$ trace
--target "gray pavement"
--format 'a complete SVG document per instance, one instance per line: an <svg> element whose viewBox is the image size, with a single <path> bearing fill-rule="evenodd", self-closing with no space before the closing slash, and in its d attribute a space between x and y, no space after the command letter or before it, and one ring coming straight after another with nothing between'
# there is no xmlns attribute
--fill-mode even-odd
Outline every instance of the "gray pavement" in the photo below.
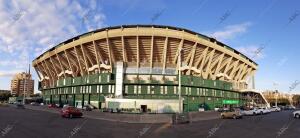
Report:
<svg viewBox="0 0 300 138"><path fill-rule="evenodd" d="M172 114L132 114L112 113L102 112L98 110L95 110L91 111L85 111L83 115L87 118L103 120L110 121L115 121L127 123L172 123ZM193 112L189 115L192 122L198 121L215 119L219 118L219 112L209 111L207 112ZM55 113L59 113L60 109L56 108L49 108L46 106L36 106L26 105L26 108L33 110L44 111Z"/></svg>
<svg viewBox="0 0 300 138"><path fill-rule="evenodd" d="M0 137L15 138L41 138L39 137L64 138L68 137L81 138L116 137L117 138L122 137L128 137L132 138L137 137L147 137L151 138L156 137L170 137L174 138L189 137L205 138L203 137L228 138L273 138L277 137L288 138L296 138L300 137L300 119L294 119L291 115L291 111L278 112L265 115L253 116L246 116L241 119L236 120L228 119L216 119L197 121L187 124L173 125L169 123L126 123L114 121L110 121L88 118L89 117L70 119L62 118L56 113L24 109L17 109L13 107L0 107Z"/></svg>

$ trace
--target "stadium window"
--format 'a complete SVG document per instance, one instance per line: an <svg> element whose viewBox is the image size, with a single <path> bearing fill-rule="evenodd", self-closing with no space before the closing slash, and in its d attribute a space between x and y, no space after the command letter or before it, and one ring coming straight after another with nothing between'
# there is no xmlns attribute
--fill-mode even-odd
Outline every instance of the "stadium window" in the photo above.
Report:
<svg viewBox="0 0 300 138"><path fill-rule="evenodd" d="M96 93L99 93L99 85L97 85L96 88Z"/></svg>
<svg viewBox="0 0 300 138"><path fill-rule="evenodd" d="M139 85L138 88L138 94L141 94L141 85Z"/></svg>
<svg viewBox="0 0 300 138"><path fill-rule="evenodd" d="M100 85L100 89L99 87L100 90L100 93L102 93L102 85Z"/></svg>
<svg viewBox="0 0 300 138"><path fill-rule="evenodd" d="M64 78L63 82L63 85L66 85L66 80Z"/></svg>
<svg viewBox="0 0 300 138"><path fill-rule="evenodd" d="M151 94L151 86L147 86L147 94Z"/></svg>
<svg viewBox="0 0 300 138"><path fill-rule="evenodd" d="M108 85L108 93L111 93L111 85Z"/></svg>
<svg viewBox="0 0 300 138"><path fill-rule="evenodd" d="M99 75L98 78L98 82L101 82L101 75Z"/></svg>
<svg viewBox="0 0 300 138"><path fill-rule="evenodd" d="M126 84L125 89L125 93L128 94L128 86Z"/></svg>
<svg viewBox="0 0 300 138"><path fill-rule="evenodd" d="M168 86L164 86L165 95L166 94L168 94L167 89Z"/></svg>
<svg viewBox="0 0 300 138"><path fill-rule="evenodd" d="M137 86L134 86L134 94L137 94Z"/></svg>
<svg viewBox="0 0 300 138"><path fill-rule="evenodd" d="M177 92L177 86L174 86L174 93L176 96Z"/></svg>
<svg viewBox="0 0 300 138"><path fill-rule="evenodd" d="M199 88L197 88L197 95L200 95L199 92L200 94L199 89Z"/></svg>
<svg viewBox="0 0 300 138"><path fill-rule="evenodd" d="M160 86L160 94L164 94L164 87L162 86Z"/></svg>

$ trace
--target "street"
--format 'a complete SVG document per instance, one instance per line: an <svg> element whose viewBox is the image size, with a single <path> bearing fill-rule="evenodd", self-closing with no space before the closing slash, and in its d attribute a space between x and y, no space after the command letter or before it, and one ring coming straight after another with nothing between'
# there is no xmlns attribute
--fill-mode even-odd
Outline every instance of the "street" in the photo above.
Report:
<svg viewBox="0 0 300 138"><path fill-rule="evenodd" d="M71 137L78 138L83 137L87 138L104 137L164 137L198 137L202 138L206 137L239 138L241 137L246 138L272 138L276 137L289 138L294 138L299 137L300 127L300 120L292 118L291 111L274 112L269 114L256 116L245 116L241 119L234 120L232 119L216 119L193 122L189 124L185 124L173 125L169 123L153 124L140 124L115 122L86 118L78 118L70 119L62 118L59 114L42 111L36 111L28 109L17 109L13 107L0 107L0 128L1 132L0 137L15 138L38 138L42 137L49 138L64 138Z"/></svg>

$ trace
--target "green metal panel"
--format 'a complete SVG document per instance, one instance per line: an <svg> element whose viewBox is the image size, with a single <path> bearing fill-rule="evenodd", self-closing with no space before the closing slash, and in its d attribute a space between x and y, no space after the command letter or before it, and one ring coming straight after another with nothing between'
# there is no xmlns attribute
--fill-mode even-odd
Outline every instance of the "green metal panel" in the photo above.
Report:
<svg viewBox="0 0 300 138"><path fill-rule="evenodd" d="M100 95L99 98L99 102L105 102L105 97L102 95Z"/></svg>
<svg viewBox="0 0 300 138"><path fill-rule="evenodd" d="M79 94L75 95L75 100L83 100L83 95L82 94Z"/></svg>
<svg viewBox="0 0 300 138"><path fill-rule="evenodd" d="M63 85L63 81L65 80L61 79L59 80L58 81L58 87L64 86Z"/></svg>
<svg viewBox="0 0 300 138"><path fill-rule="evenodd" d="M82 84L82 78L80 77L75 77L74 79L73 77L74 81L73 85L78 85Z"/></svg>
<svg viewBox="0 0 300 138"><path fill-rule="evenodd" d="M53 103L58 104L59 104L59 95L53 95Z"/></svg>
<svg viewBox="0 0 300 138"><path fill-rule="evenodd" d="M196 86L202 86L202 79L198 77L193 77L192 81L193 79L193 85Z"/></svg>
<svg viewBox="0 0 300 138"><path fill-rule="evenodd" d="M67 104L67 98L65 94L61 94L60 96L60 100L61 104L64 104L62 105Z"/></svg>
<svg viewBox="0 0 300 138"><path fill-rule="evenodd" d="M68 94L72 94L72 87L68 87L68 91L67 92Z"/></svg>
<svg viewBox="0 0 300 138"><path fill-rule="evenodd" d="M109 85L102 85L102 93L109 93L108 89L109 91L108 86Z"/></svg>
<svg viewBox="0 0 300 138"><path fill-rule="evenodd" d="M212 89L208 89L207 93L206 91L206 96L213 96L212 91Z"/></svg>
<svg viewBox="0 0 300 138"><path fill-rule="evenodd" d="M127 85L128 87L128 94L134 94L134 85Z"/></svg>
<svg viewBox="0 0 300 138"><path fill-rule="evenodd" d="M192 77L188 76L183 75L181 78L181 81L182 85L190 85L191 83L191 78Z"/></svg>
<svg viewBox="0 0 300 138"><path fill-rule="evenodd" d="M141 88L141 94L147 94L148 86L146 85L142 85Z"/></svg>
<svg viewBox="0 0 300 138"><path fill-rule="evenodd" d="M91 103L90 102L90 97L89 96L91 95L87 94L84 94L84 105Z"/></svg>
<svg viewBox="0 0 300 138"><path fill-rule="evenodd" d="M186 87L181 87L181 95L187 95L187 91Z"/></svg>
<svg viewBox="0 0 300 138"><path fill-rule="evenodd" d="M197 96L197 88L193 87L191 89L191 95L193 96Z"/></svg>
<svg viewBox="0 0 300 138"><path fill-rule="evenodd" d="M70 77L68 77L64 80L66 80L65 83L66 81L66 86L71 86L72 84L72 78Z"/></svg>
<svg viewBox="0 0 300 138"><path fill-rule="evenodd" d="M170 95L174 95L174 86L167 86L167 94Z"/></svg>
<svg viewBox="0 0 300 138"><path fill-rule="evenodd" d="M99 78L98 80L99 76L99 74L92 74L94 75L90 75L89 78L89 83L94 84L98 83Z"/></svg>
<svg viewBox="0 0 300 138"><path fill-rule="evenodd" d="M154 94L160 95L160 87L161 86L157 85L152 86L154 87Z"/></svg>
<svg viewBox="0 0 300 138"><path fill-rule="evenodd" d="M208 110L212 110L214 107L214 102L212 97L206 97L205 100L206 105L207 103Z"/></svg>
<svg viewBox="0 0 300 138"><path fill-rule="evenodd" d="M68 94L70 95L66 95L66 103L72 106L74 106L74 98L75 98L73 94Z"/></svg>
<svg viewBox="0 0 300 138"><path fill-rule="evenodd" d="M216 97L221 97L221 91L220 90L216 90Z"/></svg>
<svg viewBox="0 0 300 138"><path fill-rule="evenodd" d="M107 83L108 81L107 82L108 74L100 74L101 76L101 83Z"/></svg>
<svg viewBox="0 0 300 138"><path fill-rule="evenodd" d="M97 93L97 85L92 85L91 88L91 93Z"/></svg>
<svg viewBox="0 0 300 138"><path fill-rule="evenodd" d="M75 92L76 94L80 94L80 90L81 86L79 86L75 87L76 91Z"/></svg>

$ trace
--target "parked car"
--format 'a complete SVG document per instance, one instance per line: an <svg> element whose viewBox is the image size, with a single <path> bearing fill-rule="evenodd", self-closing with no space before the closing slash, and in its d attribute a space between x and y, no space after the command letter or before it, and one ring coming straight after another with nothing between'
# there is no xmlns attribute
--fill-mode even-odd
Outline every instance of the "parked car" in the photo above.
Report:
<svg viewBox="0 0 300 138"><path fill-rule="evenodd" d="M292 105L285 105L287 106L282 106L282 108L280 109L285 110L295 110L296 108Z"/></svg>
<svg viewBox="0 0 300 138"><path fill-rule="evenodd" d="M262 114L260 115L270 113L270 111L265 107L259 107L258 109L257 107L258 114Z"/></svg>
<svg viewBox="0 0 300 138"><path fill-rule="evenodd" d="M274 107L270 108L270 111L273 112L277 112L281 111L281 108L280 108L276 106L272 106Z"/></svg>
<svg viewBox="0 0 300 138"><path fill-rule="evenodd" d="M295 106L291 105L287 105L289 106L286 106L287 110L295 110L296 109Z"/></svg>
<svg viewBox="0 0 300 138"><path fill-rule="evenodd" d="M242 110L242 114L245 115L254 115L258 114L258 112L256 108L251 108L248 110Z"/></svg>
<svg viewBox="0 0 300 138"><path fill-rule="evenodd" d="M84 105L82 109L86 111L91 111L95 108L91 105L89 104L85 105Z"/></svg>
<svg viewBox="0 0 300 138"><path fill-rule="evenodd" d="M57 108L59 107L55 104L49 104L48 107L51 108Z"/></svg>
<svg viewBox="0 0 300 138"><path fill-rule="evenodd" d="M265 112L264 113L266 114L271 113L270 108L266 107L263 107L263 108Z"/></svg>
<svg viewBox="0 0 300 138"><path fill-rule="evenodd" d="M230 109L226 107L222 107L218 109L218 112L221 112L229 110Z"/></svg>
<svg viewBox="0 0 300 138"><path fill-rule="evenodd" d="M64 103L63 108L69 106L69 104L65 104Z"/></svg>
<svg viewBox="0 0 300 138"><path fill-rule="evenodd" d="M296 111L293 112L293 117L296 118L300 118L300 110Z"/></svg>
<svg viewBox="0 0 300 138"><path fill-rule="evenodd" d="M40 104L36 102L31 102L30 104L34 106L39 106Z"/></svg>
<svg viewBox="0 0 300 138"><path fill-rule="evenodd" d="M25 108L24 104L18 103L16 105L17 110L18 109L25 109Z"/></svg>
<svg viewBox="0 0 300 138"><path fill-rule="evenodd" d="M221 117L222 119L227 118L234 118L232 119L242 118L242 114L239 110L233 109L229 109L231 110L226 110L221 113Z"/></svg>
<svg viewBox="0 0 300 138"><path fill-rule="evenodd" d="M67 106L63 108L62 108L60 112L62 117L72 118L75 117L82 117L83 114L82 113L80 110L72 106Z"/></svg>

